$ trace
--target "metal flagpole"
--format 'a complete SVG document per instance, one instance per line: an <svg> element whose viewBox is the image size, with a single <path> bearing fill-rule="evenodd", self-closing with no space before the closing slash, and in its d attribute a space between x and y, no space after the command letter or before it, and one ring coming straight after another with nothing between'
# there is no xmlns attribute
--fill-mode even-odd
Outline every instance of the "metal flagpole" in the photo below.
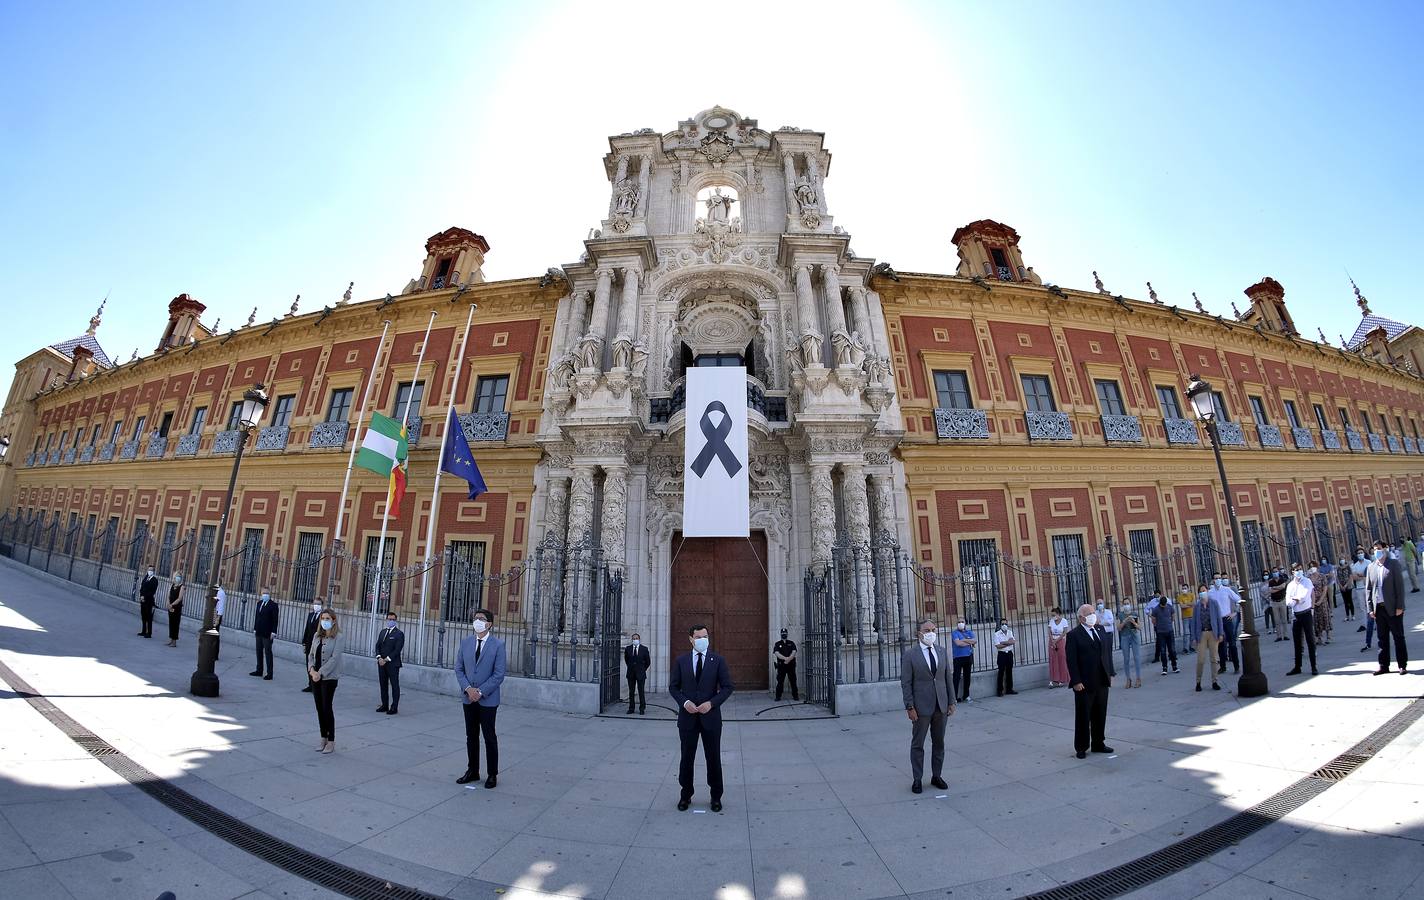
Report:
<svg viewBox="0 0 1424 900"><path fill-rule="evenodd" d="M388 480L387 501L383 511L382 524L377 550L374 586L375 594L371 606L372 635L375 631L381 590L381 576L384 559L384 548L390 514L391 500ZM420 383L420 372L423 365L423 359L432 326L437 314L435 310L432 310L418 356L411 390L407 396L402 415L402 433L408 425L410 407L414 396L414 385ZM393 459L393 470L397 461Z"/></svg>
<svg viewBox="0 0 1424 900"><path fill-rule="evenodd" d="M391 320L384 320L383 329L373 360L372 367L367 379L360 408L358 412L356 433L353 440L338 508L338 516L333 536L334 546L338 551L342 546L342 540L344 517L344 506L349 487L354 459L359 447L362 435L362 428L381 352L387 332L391 324ZM329 565L327 596L327 605L332 603L336 588L336 567L334 559Z"/></svg>
<svg viewBox="0 0 1424 900"><path fill-rule="evenodd" d="M462 338L454 381L451 386L436 468L431 512L429 517L425 542L427 562L434 556L432 550L440 499L439 489L445 451L450 432L449 421L454 410L459 381L472 324L473 315L478 305L472 301L467 318L466 329ZM428 598L429 564L422 570L420 591L419 630L417 658L423 661L426 642L425 626Z"/></svg>

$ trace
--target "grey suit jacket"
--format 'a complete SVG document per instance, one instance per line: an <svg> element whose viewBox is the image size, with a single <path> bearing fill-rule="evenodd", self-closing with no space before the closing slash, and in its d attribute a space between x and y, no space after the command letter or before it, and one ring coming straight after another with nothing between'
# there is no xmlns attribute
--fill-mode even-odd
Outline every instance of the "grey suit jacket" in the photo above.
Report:
<svg viewBox="0 0 1424 900"><path fill-rule="evenodd" d="M938 671L932 676L921 644L917 639L915 644L906 650L902 658L900 678L904 705L907 710L913 708L921 715L932 715L937 707L946 712L953 708L951 680L951 654L944 648L935 647Z"/></svg>
<svg viewBox="0 0 1424 900"><path fill-rule="evenodd" d="M1387 557L1378 564L1371 564L1367 571L1367 594L1370 606L1378 615L1394 616L1405 608L1403 570L1400 561Z"/></svg>

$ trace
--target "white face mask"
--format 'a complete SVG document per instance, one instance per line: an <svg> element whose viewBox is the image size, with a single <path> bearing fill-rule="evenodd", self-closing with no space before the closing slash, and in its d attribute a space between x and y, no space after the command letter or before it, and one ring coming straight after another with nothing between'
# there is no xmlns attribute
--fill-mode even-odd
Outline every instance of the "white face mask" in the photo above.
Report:
<svg viewBox="0 0 1424 900"><path fill-rule="evenodd" d="M1309 570L1309 574L1317 574L1318 572L1318 567L1311 567Z"/></svg>
<svg viewBox="0 0 1424 900"><path fill-rule="evenodd" d="M922 642L927 646L932 647L936 644L937 638L937 633L933 631L925 633L921 635Z"/></svg>
<svg viewBox="0 0 1424 900"><path fill-rule="evenodd" d="M475 619L473 622L473 629L476 634L484 634L488 627L488 623L481 619Z"/></svg>
<svg viewBox="0 0 1424 900"><path fill-rule="evenodd" d="M956 626L958 630L962 631L966 630L966 622L959 622Z"/></svg>
<svg viewBox="0 0 1424 900"><path fill-rule="evenodd" d="M313 604L312 609L314 613L320 613L322 608L321 604Z"/></svg>
<svg viewBox="0 0 1424 900"><path fill-rule="evenodd" d="M630 642L634 648L638 648L640 645L640 639L634 639Z"/></svg>
<svg viewBox="0 0 1424 900"><path fill-rule="evenodd" d="M154 575L154 570L150 569L146 572L148 577L153 577Z"/></svg>
<svg viewBox="0 0 1424 900"><path fill-rule="evenodd" d="M701 637L699 638L695 638L693 642L696 652L701 653L705 653L707 650L710 643L708 637Z"/></svg>
<svg viewBox="0 0 1424 900"><path fill-rule="evenodd" d="M263 593L260 598L262 602L270 601L270 594Z"/></svg>
<svg viewBox="0 0 1424 900"><path fill-rule="evenodd" d="M1133 608L1130 604L1123 607L1123 613L1131 613Z"/></svg>
<svg viewBox="0 0 1424 900"><path fill-rule="evenodd" d="M1091 629L1097 625L1097 618L1096 614L1090 614L1084 618L1084 624Z"/></svg>

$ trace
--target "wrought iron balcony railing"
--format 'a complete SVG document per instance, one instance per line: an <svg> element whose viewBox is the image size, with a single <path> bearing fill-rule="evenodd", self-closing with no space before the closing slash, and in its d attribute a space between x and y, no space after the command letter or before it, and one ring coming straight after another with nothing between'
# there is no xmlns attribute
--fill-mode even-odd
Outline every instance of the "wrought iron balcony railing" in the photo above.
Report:
<svg viewBox="0 0 1424 900"><path fill-rule="evenodd" d="M212 450L212 455L221 455L234 454L237 448L240 432L234 428L216 433Z"/></svg>
<svg viewBox="0 0 1424 900"><path fill-rule="evenodd" d="M317 423L314 427L309 442L309 447L315 449L341 449L344 445L349 432L349 424L343 421Z"/></svg>
<svg viewBox="0 0 1424 900"><path fill-rule="evenodd" d="M101 462L113 461L116 449L115 443L111 441L101 446L99 453L99 458Z"/></svg>
<svg viewBox="0 0 1424 900"><path fill-rule="evenodd" d="M92 444L82 449L79 456L79 463L89 463L93 460L95 452L95 448Z"/></svg>
<svg viewBox="0 0 1424 900"><path fill-rule="evenodd" d="M259 431L255 447L256 451L282 451L287 448L290 430L289 426L283 425L266 426Z"/></svg>
<svg viewBox="0 0 1424 900"><path fill-rule="evenodd" d="M1222 421L1217 424L1219 438L1222 446L1246 446L1243 428L1239 423Z"/></svg>
<svg viewBox="0 0 1424 900"><path fill-rule="evenodd" d="M938 438L943 439L988 439L987 412L980 409L936 408L934 414Z"/></svg>
<svg viewBox="0 0 1424 900"><path fill-rule="evenodd" d="M119 456L121 460L131 460L136 459L140 443L139 439L135 438L125 443L121 449Z"/></svg>
<svg viewBox="0 0 1424 900"><path fill-rule="evenodd" d="M1257 426L1260 443L1263 448L1272 448L1283 449L1284 445L1282 433L1279 426L1264 424L1258 424Z"/></svg>
<svg viewBox="0 0 1424 900"><path fill-rule="evenodd" d="M1405 436L1403 439L1403 446L1405 454L1418 454L1418 443L1414 437L1410 436Z"/></svg>
<svg viewBox="0 0 1424 900"><path fill-rule="evenodd" d="M1367 437L1371 451L1377 453L1384 452L1384 445L1379 435L1370 432Z"/></svg>
<svg viewBox="0 0 1424 900"><path fill-rule="evenodd" d="M61 458L63 464L68 465L74 464L76 457L76 452L75 448L71 447L64 450Z"/></svg>
<svg viewBox="0 0 1424 900"><path fill-rule="evenodd" d="M1394 453L1398 453L1402 452L1402 445L1398 437L1392 434L1387 436L1387 441L1390 452Z"/></svg>
<svg viewBox="0 0 1424 900"><path fill-rule="evenodd" d="M1322 429L1321 434L1322 444L1325 449L1332 451L1338 451L1342 449L1340 438L1338 432L1328 429Z"/></svg>
<svg viewBox="0 0 1424 900"><path fill-rule="evenodd" d="M1136 415L1102 415L1101 419L1105 440L1112 442L1142 442L1143 436L1140 420Z"/></svg>
<svg viewBox="0 0 1424 900"><path fill-rule="evenodd" d="M1358 431L1351 427L1347 427L1345 430L1347 444L1350 450L1360 452L1364 451L1364 443Z"/></svg>
<svg viewBox="0 0 1424 900"><path fill-rule="evenodd" d="M459 420L467 441L504 441L508 436L509 412L493 412L481 413L473 412L459 415Z"/></svg>
<svg viewBox="0 0 1424 900"><path fill-rule="evenodd" d="M1292 436L1297 449L1304 450L1314 450L1315 444L1311 430L1307 427L1292 427Z"/></svg>
<svg viewBox="0 0 1424 900"><path fill-rule="evenodd" d="M149 459L161 459L166 452L167 446L167 436L153 435L148 442L145 451L145 457Z"/></svg>
<svg viewBox="0 0 1424 900"><path fill-rule="evenodd" d="M423 416L411 415L407 422L407 447L416 447L419 443L423 426Z"/></svg>
<svg viewBox="0 0 1424 900"><path fill-rule="evenodd" d="M175 450L175 457L195 457L200 447L201 439L201 434L187 434L180 437Z"/></svg>
<svg viewBox="0 0 1424 900"><path fill-rule="evenodd" d="M1029 440L1071 440L1073 436L1071 421L1067 413L1052 411L1025 411L1025 419Z"/></svg>
<svg viewBox="0 0 1424 900"><path fill-rule="evenodd" d="M1176 418L1164 418L1164 425L1167 439L1170 444L1181 444L1200 445L1200 435L1196 421L1190 419Z"/></svg>
<svg viewBox="0 0 1424 900"><path fill-rule="evenodd" d="M47 464L50 465L55 465L59 464L61 457L61 450L55 449L49 452Z"/></svg>

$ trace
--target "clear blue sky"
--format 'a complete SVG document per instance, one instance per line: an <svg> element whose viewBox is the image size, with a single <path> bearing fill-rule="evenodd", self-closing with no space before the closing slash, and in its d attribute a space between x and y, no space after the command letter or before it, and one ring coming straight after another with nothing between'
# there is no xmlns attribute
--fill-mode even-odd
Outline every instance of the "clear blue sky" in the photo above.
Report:
<svg viewBox="0 0 1424 900"><path fill-rule="evenodd" d="M660 3L10 3L0 4L0 265L10 326L0 330L0 394L8 390L11 363L39 346L81 333L100 298L112 294L99 339L116 360L154 348L174 294L192 292L227 326L283 313L298 292L305 311L335 300L353 279L358 299L396 292L419 270L425 237L454 223L482 232L493 245L485 271L493 279L527 276L578 257L584 235L607 208L601 161L608 135L648 126L664 132L699 110L721 103L774 128L786 124L823 130L834 159L826 199L857 251L905 270L953 272L952 230L978 217L998 218L1020 230L1026 258L1047 281L1088 289L1095 268L1112 291L1143 298L1150 279L1165 300L1188 306L1193 289L1217 313L1265 274L1279 279L1301 332L1350 333L1359 318L1344 274L1349 269L1380 315L1421 322L1415 276L1423 255L1420 3L946 4L892 2L800 5L733 0L704 7L686 23Z"/></svg>

